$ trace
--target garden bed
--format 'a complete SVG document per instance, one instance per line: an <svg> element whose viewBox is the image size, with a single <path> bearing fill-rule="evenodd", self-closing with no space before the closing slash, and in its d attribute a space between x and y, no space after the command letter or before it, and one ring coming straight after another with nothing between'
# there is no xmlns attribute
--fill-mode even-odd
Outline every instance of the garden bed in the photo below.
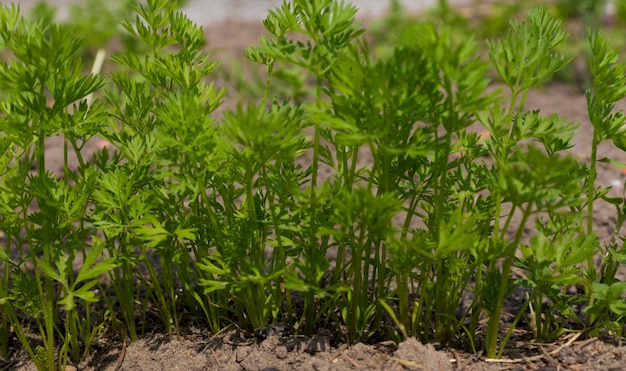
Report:
<svg viewBox="0 0 626 371"><path fill-rule="evenodd" d="M342 344L340 335L328 329L317 329L317 335L310 337L270 331L255 335L231 326L214 335L189 323L182 324L182 334L170 338L159 330L158 320L154 319L154 327L149 320L138 342L131 343L112 333L104 334L92 346L91 355L81 364L67 367L88 370L148 370L163 369L197 370L214 369L226 370L309 369L322 370L369 369L393 370L408 369L444 370L455 369L480 370L521 370L528 369L599 370L622 369L626 358L626 349L621 338L606 333L590 338L569 334L562 336L558 341L543 343L531 339L530 330L519 324L507 346L502 361L487 360L482 353L472 354L465 349L440 348L438 344L424 345L411 338L397 345L388 339L350 345ZM568 84L552 83L544 87L532 89L526 102L526 110L539 109L545 116L554 113L580 124L573 140L574 147L568 150L583 162L589 159L593 129L588 117L585 95L578 88ZM259 23L230 22L206 27L210 48L216 50L218 60L243 62L242 55L246 47L255 44L263 29ZM601 241L608 241L614 233L617 218L614 205L598 202L594 211L595 231ZM613 188L610 195L617 197L622 196L626 173L611 164L598 163L597 185ZM46 142L46 162L48 169L61 175L64 164L62 140L51 139ZM10 360L0 361L0 369L34 369L25 351L13 351ZM522 306L523 296L518 300L514 297L506 301L502 313L502 329L506 329ZM606 141L599 149L599 156L626 162L625 153ZM85 156L107 143L94 141L85 148ZM626 109L626 103L620 101L615 109ZM528 229L522 239L528 240L532 231ZM621 271L617 278L625 279ZM479 133L483 128L475 127Z"/></svg>

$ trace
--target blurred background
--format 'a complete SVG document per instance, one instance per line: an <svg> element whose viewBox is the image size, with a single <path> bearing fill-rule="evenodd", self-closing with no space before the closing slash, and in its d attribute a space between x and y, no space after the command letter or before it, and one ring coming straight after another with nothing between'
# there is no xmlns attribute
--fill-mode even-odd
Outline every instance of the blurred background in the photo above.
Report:
<svg viewBox="0 0 626 371"><path fill-rule="evenodd" d="M573 83L582 91L590 85L590 77L585 66L588 55L586 28L604 28L609 39L621 50L626 49L626 0L344 0L359 8L358 18L365 20L366 37L376 58L385 58L392 52L395 37L413 23L424 21L443 23L450 27L453 39L462 40L471 35L484 47L485 40L503 35L508 30L510 21L524 19L528 9L534 6L544 6L556 17L562 20L571 37L563 44L562 49L573 56L574 62L555 77L559 80ZM230 87L230 91L254 98L264 90L264 77L253 69L247 73L251 66L243 57L246 47L256 44L260 35L265 33L261 20L267 16L269 10L282 4L284 0L171 0L195 23L203 27L207 38L207 46L217 58L225 62L217 73ZM0 0L0 4L18 3L22 14L28 18L48 23L55 21L70 25L83 42L81 52L86 62L94 57L97 50L106 50L109 55L121 50L140 52L142 46L119 25L124 19L134 19L133 5L139 0ZM294 85L298 86L302 94L306 96L306 76L296 69L283 76L276 76L277 81L282 79L292 93Z"/></svg>
<svg viewBox="0 0 626 371"><path fill-rule="evenodd" d="M609 39L621 50L626 49L626 0L345 0L359 8L358 18L365 20L366 37L376 58L385 58L391 53L396 36L413 23L424 21L443 23L450 27L453 39L462 40L471 35L484 47L484 40L501 36L508 31L510 20L525 18L527 10L534 6L544 6L556 17L562 20L571 37L562 46L563 50L573 57L574 62L556 76L558 80L574 84L582 91L590 85L590 78L585 64L589 51L587 47L587 27L604 29ZM217 58L224 62L218 73L230 86L230 92L235 91L250 97L255 97L264 90L264 78L253 69L248 73L243 72L251 67L243 57L246 47L256 44L260 35L265 33L262 22L269 10L281 5L284 0L173 0L194 23L204 28L208 47ZM0 4L16 3L20 6L22 14L28 18L48 23L55 21L70 25L76 35L83 39L82 53L86 61L94 57L97 50L106 50L109 55L121 50L140 52L142 46L119 25L123 20L136 18L132 7L139 0L0 0ZM292 93L294 85L298 85L305 97L306 77L295 68L288 76L275 76L279 80L284 79Z"/></svg>
<svg viewBox="0 0 626 371"><path fill-rule="evenodd" d="M240 20L255 20L262 19L266 16L267 10L280 5L283 0L190 0L185 2L183 9L194 22L205 25L209 23L235 19ZM359 7L361 17L373 17L382 16L389 7L390 1L386 0L353 0L349 2ZM65 0L48 0L47 3L57 7L57 15L59 20L67 20L70 16L70 4L83 4L95 1ZM436 5L440 0L401 0L400 2L406 11L413 12ZM25 12L30 12L41 0L20 0L16 1L0 0L2 4L18 3ZM449 0L450 4L469 3L474 0ZM111 0L106 3L124 3L124 0Z"/></svg>

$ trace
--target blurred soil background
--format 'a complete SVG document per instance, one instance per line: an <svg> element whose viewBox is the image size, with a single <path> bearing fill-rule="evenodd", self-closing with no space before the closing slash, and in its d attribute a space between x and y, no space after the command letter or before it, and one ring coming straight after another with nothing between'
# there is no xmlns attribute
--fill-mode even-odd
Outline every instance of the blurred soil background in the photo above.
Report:
<svg viewBox="0 0 626 371"><path fill-rule="evenodd" d="M237 21L261 21L266 15L268 10L282 4L282 0L189 0L182 9L192 21L204 26L208 26L215 23ZM361 17L376 18L384 15L390 3L386 0L353 0L349 2L359 7ZM407 12L413 13L436 4L438 0L401 0L402 5ZM47 3L58 8L58 14L59 20L65 20L70 16L69 4L76 4L82 2L79 0L48 0ZM23 10L27 12L37 4L39 0L20 0L15 2L21 5ZM469 4L473 0L452 0L449 4ZM1 3L8 4L13 1L2 0Z"/></svg>

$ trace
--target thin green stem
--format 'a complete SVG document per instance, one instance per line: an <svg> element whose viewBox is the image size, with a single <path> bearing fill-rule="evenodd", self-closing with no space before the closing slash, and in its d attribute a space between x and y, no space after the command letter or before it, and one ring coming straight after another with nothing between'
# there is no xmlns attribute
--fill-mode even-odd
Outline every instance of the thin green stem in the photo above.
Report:
<svg viewBox="0 0 626 371"><path fill-rule="evenodd" d="M246 184L246 203L247 213L253 226L257 227L259 222L257 218L256 211L254 188L254 173L251 165L247 165L245 170ZM263 247L257 245L257 239L255 236L254 232L252 232L250 244L251 252L251 259L254 267L259 268L263 267L264 253Z"/></svg>
<svg viewBox="0 0 626 371"><path fill-rule="evenodd" d="M276 207L280 207L280 205L276 205L276 193L268 187L267 192L267 205L272 220L271 224L273 225L277 246L272 253L272 266L268 268L273 272L283 270L285 267L286 258L282 235L282 224L276 212ZM292 310L288 291L283 284L283 280L279 280L270 286L274 291L272 307L272 315L275 320L280 316L281 303L285 294L287 297L288 310L286 314L287 318L291 318ZM267 169L264 165L261 170L261 178L268 178Z"/></svg>
<svg viewBox="0 0 626 371"><path fill-rule="evenodd" d="M538 291L535 295L534 293L535 301L534 307L536 311L535 314L535 319L536 335L541 338L545 336L545 329L546 331L545 325L542 321L542 315L541 310L543 302L543 296L539 290Z"/></svg>
<svg viewBox="0 0 626 371"><path fill-rule="evenodd" d="M55 313L55 299L53 283L51 277L44 275L42 283L39 274L35 273L35 277L37 282L44 310L45 333L44 340L46 348L47 366L50 370L56 368L55 361L54 335ZM41 227L42 229L42 242L43 258L44 263L50 267L54 266L54 260L52 254L54 247L51 243L51 226L47 218ZM37 155L37 170L38 176L42 177L46 176L45 155L45 142L46 134L44 129L39 129L38 142L35 150ZM34 260L35 267L34 272L38 272L39 270Z"/></svg>
<svg viewBox="0 0 626 371"><path fill-rule="evenodd" d="M10 323L12 323L12 329L15 335L19 340L21 344L27 352L37 367L39 369L43 369L50 365L45 365L41 364L39 360L36 356L31 345L27 336L22 327L22 322L17 316L12 305L7 304L0 306L3 310L3 312L8 318ZM5 298L6 293L0 292Z"/></svg>
<svg viewBox="0 0 626 371"><path fill-rule="evenodd" d="M513 133L514 128L519 116L518 113L521 112L521 108L519 105L516 113L515 108L519 94L519 92L512 88L511 89L512 96L509 105L507 113L505 117L506 122L508 126L506 141L504 143L504 153L499 155L503 157L508 157L508 153L507 149L510 148L510 144L512 139Z"/></svg>
<svg viewBox="0 0 626 371"><path fill-rule="evenodd" d="M497 354L497 358L501 358L503 353L505 349L505 346L513 332L517 324L522 317L525 312L529 302L527 300L525 304L522 308L521 308L513 321L510 326L508 331L503 339L500 349ZM494 357L489 357L492 358Z"/></svg>
<svg viewBox="0 0 626 371"><path fill-rule="evenodd" d="M505 298L512 269L512 266L515 259L515 252L521 240L525 225L532 214L532 203L529 202L524 212L513 242L507 248L507 253L503 264L500 283L499 282L498 295L496 301L496 306L490 316L487 328L486 343L488 357L493 358L497 357L497 343L499 327L499 323L501 318ZM536 187L532 190L530 199L533 200L537 191ZM493 269L497 269L494 265ZM491 263L495 265L496 262Z"/></svg>
<svg viewBox="0 0 626 371"><path fill-rule="evenodd" d="M509 229L510 225L513 220L515 212L518 207L518 203L515 201L513 201L508 215L507 216L506 220L502 228L499 232L500 233L499 240L504 240L506 236L506 234Z"/></svg>
<svg viewBox="0 0 626 371"><path fill-rule="evenodd" d="M269 95L274 64L276 62L272 62L267 65L267 76L265 84L262 103L262 107L266 107Z"/></svg>
<svg viewBox="0 0 626 371"><path fill-rule="evenodd" d="M314 130L313 156L311 169L310 202L310 217L309 222L310 234L308 244L307 265L309 270L307 279L316 278L317 264L316 260L318 247L318 228L317 215L318 203L317 199L318 185L318 174L321 139L320 126L316 124ZM305 326L305 330L306 334L312 334L314 323L310 319L315 318L315 312L314 291L309 289L305 296L305 311L307 320ZM322 84L323 80L320 72L318 70L317 77L316 104L320 107L322 103ZM317 287L319 282L309 282Z"/></svg>
<svg viewBox="0 0 626 371"><path fill-rule="evenodd" d="M470 318L470 322L468 328L470 336L469 337L473 343L472 337L474 333L475 335L477 330L481 312L482 312L478 304L480 299L480 293L484 291L483 284L483 279L484 275L482 266L481 264L476 271L474 287L474 293L471 305L470 304L469 310L471 310Z"/></svg>
<svg viewBox="0 0 626 371"><path fill-rule="evenodd" d="M38 285L43 303L44 312L45 334L44 340L46 347L47 360L49 369L56 369L55 363L54 344L55 335L54 331L55 317L55 312L54 308L55 304L55 298L52 280L53 279L44 274L43 284L40 280L37 273L36 273ZM47 242L47 238L44 236L43 252L44 250L44 262L50 266L52 266L53 259L50 251L53 247ZM49 231L48 226L43 226L44 231ZM35 268L34 272L38 272L37 266Z"/></svg>
<svg viewBox="0 0 626 371"><path fill-rule="evenodd" d="M369 284L370 248L371 244L369 238L366 237L367 233L367 227L361 223L358 229L358 233L350 226L349 236L358 236L357 240L354 245L352 259L353 283L351 305L351 313L349 327L349 339L351 343L357 340L357 337L361 335L364 329L364 323L363 323L369 302L368 298Z"/></svg>
<svg viewBox="0 0 626 371"><path fill-rule="evenodd" d="M377 282L375 303L376 302L384 297L389 288L385 281L386 281L387 271L386 259L387 255L387 244L383 241L377 240L375 248L375 265L373 281ZM382 320L382 311L376 310L376 317L372 328L379 328Z"/></svg>
<svg viewBox="0 0 626 371"><path fill-rule="evenodd" d="M594 130L590 163L587 193L587 235L591 235L593 232L593 218L595 198L595 183L597 175L597 150L600 140L599 136L596 130ZM587 284L584 284L585 294L589 301L588 306L593 307L595 301L591 286L590 278L596 279L596 271L593 256L590 256L587 261L587 265L588 273L585 275L587 279ZM588 322L593 322L596 318L594 313L590 313Z"/></svg>
<svg viewBox="0 0 626 371"><path fill-rule="evenodd" d="M397 289L396 289L398 301L398 309L400 316L400 322L404 327L406 331L411 331L413 326L410 320L411 318L409 311L409 297L408 278L408 274L405 272L397 272L396 277ZM403 335L412 337L413 333L411 332Z"/></svg>
<svg viewBox="0 0 626 371"><path fill-rule="evenodd" d="M519 103L517 111L518 114L522 112L523 112L525 104L529 91L529 89L524 89L522 93L522 96Z"/></svg>
<svg viewBox="0 0 626 371"><path fill-rule="evenodd" d="M588 185L587 190L587 234L590 235L593 233L593 214L594 210L595 188L595 183L597 175L597 149L599 142L598 134L594 131L592 143ZM592 263L588 266L589 270L593 268L593 260L591 257L589 263Z"/></svg>
<svg viewBox="0 0 626 371"><path fill-rule="evenodd" d="M70 355L73 362L80 362L80 352L78 340L78 333L79 333L77 324L78 320L75 308L67 313L68 324L67 325L67 337L69 337L69 341Z"/></svg>

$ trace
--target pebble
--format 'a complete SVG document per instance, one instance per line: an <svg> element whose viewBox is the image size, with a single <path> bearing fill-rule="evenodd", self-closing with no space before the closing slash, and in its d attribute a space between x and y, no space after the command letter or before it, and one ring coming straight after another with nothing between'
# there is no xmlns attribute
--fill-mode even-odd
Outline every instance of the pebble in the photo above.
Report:
<svg viewBox="0 0 626 371"><path fill-rule="evenodd" d="M275 354L278 359L283 359L287 358L288 354L288 350L286 346L277 346L275 350Z"/></svg>

